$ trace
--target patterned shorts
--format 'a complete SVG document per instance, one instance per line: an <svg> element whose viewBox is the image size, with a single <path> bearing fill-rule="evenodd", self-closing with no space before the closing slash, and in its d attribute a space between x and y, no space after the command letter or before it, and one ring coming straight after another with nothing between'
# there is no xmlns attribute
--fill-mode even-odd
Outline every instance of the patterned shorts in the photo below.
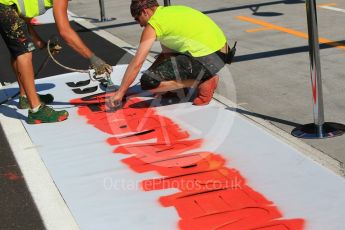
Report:
<svg viewBox="0 0 345 230"><path fill-rule="evenodd" d="M18 14L16 10L15 5L9 6L4 5L0 3L0 33L9 50L11 54L14 59L19 56L25 53L34 51L35 47L29 34L28 27L26 23Z"/></svg>
<svg viewBox="0 0 345 230"><path fill-rule="evenodd" d="M217 52L216 52L209 55L201 57L194 57L185 54L175 53L160 54L156 60L153 64L148 70L144 72L143 77L147 78L149 77L154 79L160 82L162 81L177 80L177 81L191 79L199 81L203 81L208 79L213 76L223 68L225 64L224 62Z"/></svg>

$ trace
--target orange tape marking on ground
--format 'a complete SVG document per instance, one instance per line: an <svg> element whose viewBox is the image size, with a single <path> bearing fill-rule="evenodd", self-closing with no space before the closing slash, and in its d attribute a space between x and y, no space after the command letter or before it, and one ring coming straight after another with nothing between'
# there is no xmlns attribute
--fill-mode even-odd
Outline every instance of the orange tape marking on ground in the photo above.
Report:
<svg viewBox="0 0 345 230"><path fill-rule="evenodd" d="M336 6L336 3L331 3L327 4L318 4L317 7L330 6Z"/></svg>
<svg viewBox="0 0 345 230"><path fill-rule="evenodd" d="M272 30L272 28L264 27L260 28L253 29L247 30L245 31L249 33L250 33L266 30Z"/></svg>
<svg viewBox="0 0 345 230"><path fill-rule="evenodd" d="M252 18L244 16L237 16L236 18L239 20L245 21L250 23L255 24L262 26L266 28L273 29L279 31L298 37L306 39L308 39L308 34L306 33L291 29L275 25L267 22ZM345 50L345 45L338 42L333 41L328 39L323 38L319 38L319 43L324 43L329 45L340 49Z"/></svg>
<svg viewBox="0 0 345 230"><path fill-rule="evenodd" d="M78 114L86 119L88 124L105 133L109 134L109 138L105 142L113 147L113 154L124 154L128 157L121 160L128 168L137 173L156 172L160 177L141 181L141 187L143 191L147 192L174 188L169 195L157 197L161 207L174 207L180 218L177 227L182 230L201 230L216 229L220 230L233 229L246 229L279 230L283 229L298 230L304 229L305 220L299 218L289 219L284 218L283 214L275 204L253 189L239 171L228 166L225 159L221 155L211 152L198 151L205 140L192 138L187 130L182 129L176 122L169 118L158 114L155 108L150 108L150 101L143 101L137 98L131 99L124 103L123 108L115 111L107 111L107 107L104 102L105 94L97 94L86 98L72 100L71 103L79 105Z"/></svg>

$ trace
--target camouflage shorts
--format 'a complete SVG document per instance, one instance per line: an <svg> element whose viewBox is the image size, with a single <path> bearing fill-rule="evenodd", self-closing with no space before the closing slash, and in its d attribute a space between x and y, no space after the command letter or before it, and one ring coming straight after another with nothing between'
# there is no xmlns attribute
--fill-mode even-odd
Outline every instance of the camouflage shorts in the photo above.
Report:
<svg viewBox="0 0 345 230"><path fill-rule="evenodd" d="M167 54L160 54L157 59L149 69L145 71L143 76L145 77L149 76L160 82L162 81L177 80L184 80L191 79L199 81L203 81L215 75L225 65L223 60L219 57L217 53L213 53L209 55L202 57L193 57L188 55L176 53L171 53Z"/></svg>
<svg viewBox="0 0 345 230"><path fill-rule="evenodd" d="M0 33L8 48L13 58L15 58L25 53L33 51L35 47L29 34L28 27L26 23L18 14L14 6L7 6L0 3Z"/></svg>

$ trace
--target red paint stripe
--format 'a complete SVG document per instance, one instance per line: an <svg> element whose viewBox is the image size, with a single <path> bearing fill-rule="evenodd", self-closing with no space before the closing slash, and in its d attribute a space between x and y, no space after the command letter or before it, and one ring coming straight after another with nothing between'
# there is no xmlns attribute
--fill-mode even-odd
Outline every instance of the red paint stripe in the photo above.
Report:
<svg viewBox="0 0 345 230"><path fill-rule="evenodd" d="M225 159L221 156L211 152L195 152L203 143L203 139L190 139L189 133L181 128L169 118L158 115L154 108L139 108L135 105L143 102L138 99L133 99L125 104L123 109L113 112L105 113L104 96L89 97L87 101L81 99L73 100L72 103L88 104L79 108L78 113L86 118L89 124L104 132L115 136L108 138L107 143L115 146L114 153L131 155L121 161L138 173L155 172L163 177L142 181L141 186L144 191L148 191L175 188L180 192L158 198L160 203L164 207L174 207L180 216L179 228L188 230L201 229L260 229L269 230L292 229L296 230L303 229L304 219L283 219L283 215L275 205L261 194L257 192L248 185L245 179L236 169L227 167Z"/></svg>
<svg viewBox="0 0 345 230"><path fill-rule="evenodd" d="M7 173L0 174L1 175L2 175L7 179L13 181L15 181L23 178L23 177L19 175L15 172L5 172Z"/></svg>
<svg viewBox="0 0 345 230"><path fill-rule="evenodd" d="M316 80L317 82L316 77L317 77L316 75L316 71L314 68L313 72L313 76L311 76L312 80L312 88L313 100L315 106L317 99L317 89Z"/></svg>
<svg viewBox="0 0 345 230"><path fill-rule="evenodd" d="M36 18L32 18L30 21L30 24L33 25L40 25L41 24Z"/></svg>

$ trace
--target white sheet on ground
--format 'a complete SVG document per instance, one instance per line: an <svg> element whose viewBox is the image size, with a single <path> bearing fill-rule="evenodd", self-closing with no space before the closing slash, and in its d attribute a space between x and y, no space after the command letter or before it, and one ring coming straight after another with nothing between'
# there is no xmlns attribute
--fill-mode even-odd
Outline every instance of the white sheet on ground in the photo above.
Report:
<svg viewBox="0 0 345 230"><path fill-rule="evenodd" d="M54 88L42 92L51 93L55 96L54 108L66 108L70 114L68 121L52 124L29 125L22 121L25 127L62 195L74 216L81 229L176 229L179 218L174 208L164 208L157 202L160 196L172 194L177 190L162 190L145 192L138 188L132 188L145 179L151 179L160 176L154 173L147 173L139 174L132 171L119 160L128 157L112 153L113 147L109 145L104 141L111 136L102 132L87 124L85 119L76 114L76 108L67 102L72 99L81 96L73 93L65 83L69 81L79 81L87 79L87 75L76 73L71 73L38 80L39 88L44 88L45 84L54 84ZM160 107L156 107L158 114L166 116L176 122L195 137L202 138L206 140L203 150L209 150L221 154L228 162L228 166L237 169L248 180L248 184L276 204L283 213L284 218L302 218L306 220L307 228L315 230L334 229L343 229L345 212L345 183L344 179L336 175L307 158L298 151L239 115L235 112L225 109L215 103L202 107L194 107L189 102ZM115 83L119 85L126 66L115 66L112 78ZM8 108L0 107L0 114ZM26 115L26 110L17 112Z"/></svg>

